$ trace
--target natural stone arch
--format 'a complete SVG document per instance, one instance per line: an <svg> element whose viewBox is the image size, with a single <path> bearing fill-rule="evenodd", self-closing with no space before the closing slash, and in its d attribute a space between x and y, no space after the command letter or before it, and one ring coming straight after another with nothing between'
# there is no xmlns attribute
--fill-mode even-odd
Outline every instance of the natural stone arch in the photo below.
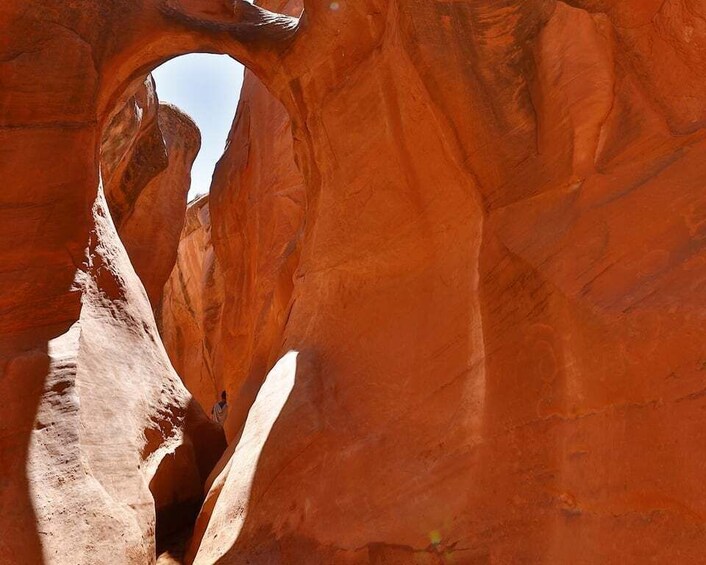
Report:
<svg viewBox="0 0 706 565"><path fill-rule="evenodd" d="M226 496L214 510L214 532L248 501L248 516L236 545L209 536L202 559L215 555L233 563L264 555L301 561L438 561L441 553L482 561L609 562L616 559L615 539L633 560L699 560L704 548L702 491L703 446L683 438L701 437L702 415L703 321L703 134L703 42L699 2L666 2L645 11L645 1L570 3L607 11L593 15L554 1L464 2L344 2L345 25L333 26L324 2L312 2L276 67L283 73L269 83L294 117L297 152L314 205L321 185L315 221L307 217L307 247L303 250L284 345L301 351L294 390L265 445L250 501ZM13 480L24 481L27 437L48 438L57 433L43 399L34 434L31 430L49 360L41 345L65 330L91 292L68 292L91 235L95 155L82 151L95 146L97 108L91 103L99 89L90 59L111 47L110 39L93 53L65 27L52 25L38 43L16 36L2 52L3 106L3 175L28 172L0 195L11 205L1 208L2 266L18 274L0 300L2 331L11 335L0 385L12 429L2 428L3 455L10 444ZM44 86L63 92L40 54L58 45L87 72L77 77L62 67L61 83L76 87L63 98L20 88L22 70L47 71ZM155 39L155 56L112 67L121 80L105 91L104 113L119 101L121 88L165 53ZM8 543L21 544L36 523L23 514L6 530ZM121 310L104 303L101 311L140 320L139 299L131 295ZM34 3L38 19L62 17L59 2ZM51 480L32 459L32 480L51 489ZM27 2L3 2L0 13L25 10ZM72 390L59 378L45 396ZM537 124L551 126L541 137L548 150L537 148ZM102 355L117 355L109 343L93 344ZM29 212L16 223L7 221L18 207ZM582 137L580 159L572 159L571 146ZM167 25L151 7L145 20ZM99 288L120 289L110 275ZM34 270L24 256L47 261ZM600 123L600 144L593 146L595 123ZM105 264L94 264L93 278L105 273ZM47 313L42 325L26 314ZM239 476L239 461L232 461L231 477ZM111 551L124 548L106 535ZM146 330L136 345L153 339Z"/></svg>
<svg viewBox="0 0 706 565"><path fill-rule="evenodd" d="M14 462L0 488L2 507L15 509L5 514L0 558L17 562L72 561L150 561L154 553L154 511L147 485L165 458L199 446L211 433L202 410L193 406L162 350L148 303L122 247L104 202L99 171L100 134L131 92L129 87L155 65L175 55L196 51L226 52L226 47L251 66L257 65L251 53L261 53L264 65L274 47L252 34L252 25L273 40L272 29L292 29L298 20L274 16L256 8L238 6L229 14L219 2L190 2L182 4L161 2L112 3L88 1L69 6L62 2L9 1L0 8L4 37L0 52L0 77L4 90L0 108L0 142L5 152L1 169L9 185L3 195L0 259L3 263L0 335L0 389L7 400L6 415L0 426L2 460ZM111 398L121 409L115 413L102 399ZM205 12L223 16L223 21L202 19ZM233 36L242 36L249 47L243 48ZM87 526L80 523L86 514L94 517Z"/></svg>
<svg viewBox="0 0 706 565"><path fill-rule="evenodd" d="M138 15L138 20L147 30L137 38L123 39L113 55L106 62L108 80L101 90L98 106L98 115L108 115L113 107L120 106L120 100L129 85L169 59L185 54L199 52L229 55L257 74L267 84L274 84L275 78L282 69L281 59L284 51L291 45L302 28L306 19L274 13L242 0L238 0L230 6L226 3L194 0L154 0L147 2L146 10ZM153 26L157 21L154 31L149 29L151 18Z"/></svg>

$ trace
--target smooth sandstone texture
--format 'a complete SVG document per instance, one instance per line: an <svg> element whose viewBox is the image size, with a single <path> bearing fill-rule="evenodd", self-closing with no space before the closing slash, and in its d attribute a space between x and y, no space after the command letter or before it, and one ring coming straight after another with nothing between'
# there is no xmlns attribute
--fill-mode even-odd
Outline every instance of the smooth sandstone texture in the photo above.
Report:
<svg viewBox="0 0 706 565"><path fill-rule="evenodd" d="M122 222L118 231L139 277L142 282L154 308L160 304L164 286L174 266L187 206L187 196L190 186L190 170L200 147L200 135L192 120L172 106L162 104L159 108L158 119L163 136L169 161L165 169L148 183L140 193L131 213Z"/></svg>
<svg viewBox="0 0 706 565"><path fill-rule="evenodd" d="M223 157L216 168L210 198L205 197L190 205L178 253L177 265L166 287L160 321L160 331L171 360L189 390L203 406L213 406L223 389L229 393L231 413L225 428L231 437L235 435L250 407L268 369L277 361L293 286L293 273L297 264L306 203L306 196L302 177L294 162L290 121L284 107L266 91L263 85L251 72L247 72L235 122Z"/></svg>
<svg viewBox="0 0 706 565"><path fill-rule="evenodd" d="M200 146L200 133L190 118L173 106L159 104L152 77L148 76L103 132L101 147L101 173L106 182L105 192L109 210L122 243L154 309L160 306L163 287L175 264L180 235L185 216L187 195L190 185L190 170ZM161 460L149 484L155 507L157 524L156 533L158 554L165 542L192 523L201 504L204 482L224 448L223 435L219 428L210 423L196 403L189 400L187 418L199 423L191 424L194 437L185 436L177 446ZM153 443L160 436L147 438Z"/></svg>
<svg viewBox="0 0 706 565"><path fill-rule="evenodd" d="M128 216L133 212L137 200L145 189L148 183L161 174L167 167L169 158L163 132L160 127L158 115L160 109L155 82L149 74L138 86L134 93L114 116L103 132L101 142L101 175L104 181L106 198L116 227L120 229Z"/></svg>
<svg viewBox="0 0 706 565"><path fill-rule="evenodd" d="M0 6L0 170L4 183L0 204L0 394L5 401L0 426L0 459L3 469L0 484L0 563L149 563L155 560L155 511L200 499L203 482L224 447L222 432L208 422L171 367L160 340L147 296L128 258L109 213L100 176L100 140L104 128L135 91L145 73L144 64L166 52L159 44L166 39L174 54L194 49L202 40L146 2L128 7L88 1L79 3L9 0ZM142 41L153 42L146 59L132 56L130 48L146 49ZM133 70L122 77L117 70L123 63Z"/></svg>
<svg viewBox="0 0 706 565"><path fill-rule="evenodd" d="M216 360L216 349L219 345L221 310L225 299L220 265L216 260L211 240L211 222L208 196L203 196L189 204L178 248L176 264L164 288L163 300L158 319L159 330L170 358L176 370L191 393L209 412L223 388L222 376L214 367Z"/></svg>
<svg viewBox="0 0 706 565"><path fill-rule="evenodd" d="M106 183L106 198L119 235L154 309L160 305L164 286L174 266L186 209L191 167L200 148L200 132L191 119L172 105L159 104L152 77L148 76L137 92L114 118L104 132L101 147L101 170Z"/></svg>
<svg viewBox="0 0 706 565"><path fill-rule="evenodd" d="M706 282L703 103L704 2L369 2L307 3L306 25L283 61L289 82L269 86L292 116L296 158L305 176L307 207L290 304L278 353L295 377L282 377L281 365L270 373L248 417L229 423L229 430L243 429L208 497L192 550L196 563L518 563L696 562L704 549L702 514L705 510L703 432L704 296ZM224 213L212 197L213 234L225 229ZM228 191L251 193L250 184L234 181ZM223 323L237 327L248 318L224 317ZM226 232L237 240L240 225Z"/></svg>
<svg viewBox="0 0 706 565"><path fill-rule="evenodd" d="M215 362L220 378L230 395L230 417L225 430L229 438L236 435L253 402L267 372L279 359L293 291L295 270L298 265L307 204L307 195L302 176L294 161L291 124L284 106L268 93L262 83L251 72L247 72L235 121L226 153L216 169L211 189L212 231L213 247L227 292L222 303L218 352ZM299 2L288 2L289 12L298 13Z"/></svg>
<svg viewBox="0 0 706 565"><path fill-rule="evenodd" d="M34 447L41 432L60 438L57 425L30 431L53 404L41 391L60 371L46 366L76 355L69 329L80 320L93 330L85 358L114 370L130 345L154 351L139 325L121 321L105 271L129 277L116 256L80 270L87 246L95 258L111 247L96 202L98 121L105 124L131 84L155 62L180 50L225 51L247 63L290 115L295 160L302 173L305 206L292 205L303 217L292 263L272 273L295 273L278 298L271 325L248 317L262 308L254 287L243 285L244 314L224 314L220 325L242 333L270 327L251 350L269 361L240 360L240 371L213 373L233 395L252 382L250 412L236 410L228 424L230 456L217 467L189 554L198 563L696 563L704 555L704 363L706 176L703 2L684 0L447 2L410 0L307 1L300 21L275 17L241 3L196 2L153 4L146 1L92 12L56 2L2 4L0 21L14 24L0 40L3 122L0 167L11 185L2 195L1 252L2 395L9 400L0 438L3 460L12 461L0 501L25 513L0 517L12 525L0 551L32 559L67 542L79 550L71 511L62 518L70 486L59 484L48 500L38 494L53 475ZM258 257L260 241L245 238L222 205L268 192L236 180L210 201L212 245L223 273L224 295L238 268L222 249L229 236L246 244L241 256ZM96 497L82 496L97 514L84 526L107 553L138 563L149 553L149 516L131 507L117 517L128 541L114 539ZM111 437L121 439L117 453L132 465L146 411L128 405ZM90 381L91 400L76 408L90 423L104 415L96 396L112 407L110 393L132 381L121 375ZM114 485L119 499L148 500L136 470ZM45 541L36 525L52 511L57 540ZM118 306L150 315L146 302L126 293ZM60 401L55 423L71 422L68 401ZM109 483L103 464L82 476ZM228 348L237 341L223 331L215 347ZM262 175L258 167L228 169ZM81 41L72 33L85 18ZM270 222L255 209L252 222Z"/></svg>

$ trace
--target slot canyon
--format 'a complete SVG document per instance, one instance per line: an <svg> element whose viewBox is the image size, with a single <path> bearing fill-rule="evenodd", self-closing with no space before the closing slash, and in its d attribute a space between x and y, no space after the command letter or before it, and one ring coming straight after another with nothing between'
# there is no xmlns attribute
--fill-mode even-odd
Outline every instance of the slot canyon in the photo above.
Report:
<svg viewBox="0 0 706 565"><path fill-rule="evenodd" d="M232 0L0 0L0 564L392 565L702 563L706 552L706 326L706 0ZM181 109L160 101L151 72L170 59L189 53L226 54L247 67L234 122L208 194L187 203L191 169L202 141L199 128ZM210 408L225 389L230 411L223 427L211 420Z"/></svg>

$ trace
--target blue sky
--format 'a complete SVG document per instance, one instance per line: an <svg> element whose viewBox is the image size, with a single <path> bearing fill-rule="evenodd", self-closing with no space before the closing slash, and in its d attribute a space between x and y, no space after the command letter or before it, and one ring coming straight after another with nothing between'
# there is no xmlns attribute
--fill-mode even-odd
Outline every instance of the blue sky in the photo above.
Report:
<svg viewBox="0 0 706 565"><path fill-rule="evenodd" d="M193 167L191 188L188 198L208 192L215 165L222 155L238 102L243 76L243 66L227 56L218 55L190 54L168 61L153 72L160 101L174 104L190 116L196 123L201 131L202 147Z"/></svg>

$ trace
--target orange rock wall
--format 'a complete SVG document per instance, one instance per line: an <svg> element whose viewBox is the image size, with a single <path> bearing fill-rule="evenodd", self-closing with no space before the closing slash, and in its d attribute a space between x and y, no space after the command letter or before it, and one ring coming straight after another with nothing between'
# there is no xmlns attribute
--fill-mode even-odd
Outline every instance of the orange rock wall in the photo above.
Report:
<svg viewBox="0 0 706 565"><path fill-rule="evenodd" d="M174 106L159 104L152 77L148 76L137 92L114 118L104 132L101 147L101 169L106 185L106 197L120 237L154 308L158 307L161 301L163 288L174 266L185 215L191 168L200 148L200 133L193 121Z"/></svg>
<svg viewBox="0 0 706 565"><path fill-rule="evenodd" d="M233 126L225 154L217 166L209 199L202 199L191 205L180 245L177 266L166 288L161 320L161 330L167 350L185 384L203 406L210 407L216 402L222 389L230 394L230 415L226 428L231 437L238 432L236 423L241 422L250 407L267 371L277 360L292 291L294 270L297 264L306 202L303 180L294 162L290 122L285 109L249 70L246 74L236 121Z"/></svg>
<svg viewBox="0 0 706 565"><path fill-rule="evenodd" d="M161 15L155 3L143 2L121 7L97 1L68 4L62 1L7 0L0 7L0 173L4 182L0 203L0 395L4 400L0 429L0 460L3 468L0 483L0 563L149 563L155 560L155 510L197 495L223 445L219 430L210 425L173 370L159 337L150 305L119 238L107 205L100 177L100 136L115 112L120 111L154 61L207 44L201 32L188 30ZM177 475L168 472L165 461L174 463L186 471Z"/></svg>
<svg viewBox="0 0 706 565"><path fill-rule="evenodd" d="M200 134L194 123L176 108L163 104L159 106L158 119L168 157L168 163L164 171L151 180L140 193L131 212L117 229L154 309L161 303L163 288L175 264L179 241L184 222L191 179L190 170L200 147Z"/></svg>
<svg viewBox="0 0 706 565"><path fill-rule="evenodd" d="M217 353L221 345L219 340L221 313L224 300L223 280L211 241L211 221L208 196L204 196L189 204L186 214L186 219L179 244L176 264L164 288L164 295L158 318L159 329L167 351L176 370L189 390L208 412L224 388L223 377L217 365Z"/></svg>
<svg viewBox="0 0 706 565"><path fill-rule="evenodd" d="M222 271L226 290L221 313L219 357L217 361L223 384L230 394L231 415L225 429L230 436L235 435L253 401L266 373L277 360L285 337L284 330L289 312L294 283L294 272L298 263L307 201L302 175L294 163L291 124L284 106L268 93L262 83L251 73L247 72L236 119L230 135L230 144L215 173L211 190L212 232L213 246Z"/></svg>
<svg viewBox="0 0 706 565"><path fill-rule="evenodd" d="M106 198L116 227L120 228L126 219L133 211L137 200L148 184L168 167L169 158L165 141L158 117L160 107L153 78L149 74L138 86L135 92L115 114L103 132L101 142L101 174L105 187Z"/></svg>
<svg viewBox="0 0 706 565"><path fill-rule="evenodd" d="M266 140L250 124L275 124L278 118L258 113L275 103L263 96L245 97L231 146L210 204L212 246L222 273L224 300L214 347L222 385L236 397L227 431L233 442L211 485L190 552L196 563L696 563L704 553L703 404L706 197L704 193L704 2L684 0L447 2L414 0L307 1L300 21L270 15L244 2L226 5L208 0L147 0L126 4L9 1L0 5L1 172L7 180L0 215L0 397L8 399L0 430L0 452L9 480L0 484L3 537L0 556L23 562L151 561L153 553L153 501L146 487L188 428L189 399L166 360L147 301L116 236L98 183L99 134L145 72L169 56L192 50L227 52L247 63L290 115L294 157L305 180L287 204L285 186L296 187L285 137Z"/></svg>
<svg viewBox="0 0 706 565"><path fill-rule="evenodd" d="M306 178L306 215L289 308L274 368L247 418L238 415L228 429L244 428L232 456L213 485L195 544L195 562L420 563L542 563L695 562L704 548L699 517L706 502L700 479L706 454L694 444L702 434L703 342L705 276L702 107L703 2L547 2L380 2L307 4L307 22L284 61L288 81L271 87L292 115L296 157ZM226 225L214 199L211 205L214 235Z"/></svg>

